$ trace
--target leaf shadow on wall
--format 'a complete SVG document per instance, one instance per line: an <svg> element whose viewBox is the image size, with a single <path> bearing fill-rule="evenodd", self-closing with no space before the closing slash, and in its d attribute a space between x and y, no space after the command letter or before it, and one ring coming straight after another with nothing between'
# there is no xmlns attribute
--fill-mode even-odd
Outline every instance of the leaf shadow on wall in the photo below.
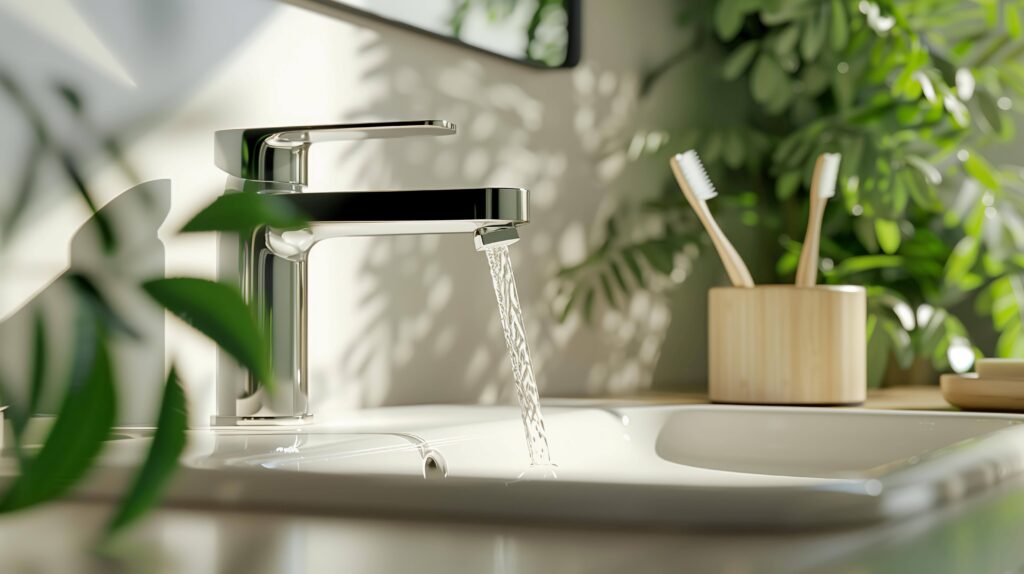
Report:
<svg viewBox="0 0 1024 574"><path fill-rule="evenodd" d="M0 8L0 106L0 123L6 130L0 142L0 226L8 226L8 215L13 206L40 220L64 199L72 183L47 177L60 171L47 156L56 150L73 159L87 183L119 160L115 158L156 125L165 121L183 101L189 101L264 22L283 6L274 0L225 0L213 3L200 0L149 3L126 0L79 0L47 3L8 3ZM17 243L20 230L7 227L0 242ZM118 80L109 72L111 66L121 70L126 79ZM19 197L18 187L31 186L30 196ZM102 192L94 199L101 205L112 196ZM132 173L124 185L143 181ZM105 189L112 193L124 188L119 184Z"/></svg>
<svg viewBox="0 0 1024 574"><path fill-rule="evenodd" d="M623 159L634 129L638 83L632 63L611 59L605 66L541 72L511 63L480 56L381 24L366 22L374 33L363 50L371 64L364 72L366 87L374 91L373 102L344 119L447 119L459 127L458 136L361 143L337 155L340 165L357 167L365 178L394 189L435 189L483 186L525 187L530 190L530 223L521 229L522 239L511 251L540 388L545 395L595 395L632 392L650 387L669 321L667 303L660 297L638 293L620 310L605 309L591 327L575 316L560 325L553 314L554 276L559 267L584 252L592 226L613 188L642 188L661 177ZM345 239L365 242L367 253L354 276L333 275L322 293L358 299L358 317L313 317L352 332L351 343L338 346L337 359L311 373L311 379L331 381L330 385L311 384L311 399L345 406L452 402L513 403L513 383L485 257L475 252L469 235ZM615 10L584 20L596 38L617 25ZM313 265L327 265L323 258L345 247L324 247ZM324 308L314 293L310 308ZM600 49L610 53L617 49L612 45Z"/></svg>

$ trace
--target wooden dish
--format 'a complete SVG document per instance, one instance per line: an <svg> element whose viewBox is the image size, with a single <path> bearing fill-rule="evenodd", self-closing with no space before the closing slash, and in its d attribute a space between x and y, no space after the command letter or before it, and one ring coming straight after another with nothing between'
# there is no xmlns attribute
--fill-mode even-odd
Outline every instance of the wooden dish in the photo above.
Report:
<svg viewBox="0 0 1024 574"><path fill-rule="evenodd" d="M950 404L965 410L977 410L1011 412L1024 412L1024 380L1002 379L980 379L976 373L959 375L955 374L943 374L940 378L941 391L944 397Z"/></svg>

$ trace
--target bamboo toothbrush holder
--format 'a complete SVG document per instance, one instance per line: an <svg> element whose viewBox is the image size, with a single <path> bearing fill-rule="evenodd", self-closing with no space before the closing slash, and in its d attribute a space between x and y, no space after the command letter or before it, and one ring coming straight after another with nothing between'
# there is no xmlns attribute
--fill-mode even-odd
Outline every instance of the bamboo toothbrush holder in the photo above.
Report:
<svg viewBox="0 0 1024 574"><path fill-rule="evenodd" d="M844 285L801 287L789 285L765 285L752 287L716 287L709 291L709 391L711 401L725 403L790 405L849 405L862 403L866 396L866 294L863 287Z"/></svg>

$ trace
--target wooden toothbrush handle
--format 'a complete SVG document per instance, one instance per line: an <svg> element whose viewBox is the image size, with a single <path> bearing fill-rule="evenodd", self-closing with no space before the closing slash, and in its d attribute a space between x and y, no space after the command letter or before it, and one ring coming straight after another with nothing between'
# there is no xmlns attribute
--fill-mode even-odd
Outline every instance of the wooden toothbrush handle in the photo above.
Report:
<svg viewBox="0 0 1024 574"><path fill-rule="evenodd" d="M817 278L820 244L820 238L825 201L815 193L811 198L809 209L808 223L796 273L795 282L797 287L812 287L816 285Z"/></svg>
<svg viewBox="0 0 1024 574"><path fill-rule="evenodd" d="M732 284L737 287L754 287L754 281L747 267L739 254L717 224L706 203L702 201L696 201L694 207L699 218L705 227L711 240L719 255L722 263Z"/></svg>

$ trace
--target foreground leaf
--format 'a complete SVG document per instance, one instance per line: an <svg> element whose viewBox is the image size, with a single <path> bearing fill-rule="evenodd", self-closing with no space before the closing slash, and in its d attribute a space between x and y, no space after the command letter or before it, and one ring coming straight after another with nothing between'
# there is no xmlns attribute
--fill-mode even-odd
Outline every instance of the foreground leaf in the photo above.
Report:
<svg viewBox="0 0 1024 574"><path fill-rule="evenodd" d="M239 192L222 195L196 215L182 228L182 232L194 232L227 231L245 233L262 225L266 225L279 229L293 229L300 228L306 224L308 217L291 203L282 197L270 194L261 194L249 192Z"/></svg>
<svg viewBox="0 0 1024 574"><path fill-rule="evenodd" d="M1 376L0 379L0 408L5 405L7 410L0 410L0 416L5 416L11 422L11 439L8 444L13 451L18 461L19 465L24 466L25 463L24 452L21 446L21 438L20 429L24 427L28 418L27 411L15 400L9 386Z"/></svg>
<svg viewBox="0 0 1024 574"><path fill-rule="evenodd" d="M0 512L9 512L61 497L88 471L103 445L115 420L116 404L114 377L104 335L96 319L91 313L83 312L79 318L77 327L78 333L70 384L52 429L38 454L25 462L20 474L0 500Z"/></svg>
<svg viewBox="0 0 1024 574"><path fill-rule="evenodd" d="M109 254L114 252L118 245L116 236L113 226L108 217L96 204L92 197L92 193L88 188L84 175L79 168L71 154L66 150L61 150L59 155L61 163L74 188L90 210L92 219L91 223L95 224L105 252Z"/></svg>
<svg viewBox="0 0 1024 574"><path fill-rule="evenodd" d="M147 281L141 286L153 299L194 328L210 338L245 367L251 370L270 392L276 387L270 361L269 347L248 307L237 289L225 284L194 278L165 278Z"/></svg>
<svg viewBox="0 0 1024 574"><path fill-rule="evenodd" d="M42 369L45 362L45 336L42 314L37 309L33 318L33 349L31 378L28 397L19 397L11 391L11 387L0 377L0 408L6 406L7 410L0 410L0 418L5 414L10 423L12 439L11 444L22 465L25 461L21 445L22 434L31 416L36 410L41 393L43 373Z"/></svg>
<svg viewBox="0 0 1024 574"><path fill-rule="evenodd" d="M107 526L107 536L112 535L137 519L159 502L162 493L177 467L179 458L186 445L187 407L185 393L173 366L167 380L158 418L156 431L146 459L129 492L121 502L119 509Z"/></svg>
<svg viewBox="0 0 1024 574"><path fill-rule="evenodd" d="M120 315L98 287L87 275L80 273L72 273L68 277L81 300L89 306L96 317L102 319L106 326L134 340L138 340L143 337L131 324Z"/></svg>
<svg viewBox="0 0 1024 574"><path fill-rule="evenodd" d="M12 420L14 427L14 432L17 440L20 436L29 418L38 411L43 391L47 367L45 321L41 313L38 309L33 316L33 344L32 365L29 394L27 406L22 417Z"/></svg>

